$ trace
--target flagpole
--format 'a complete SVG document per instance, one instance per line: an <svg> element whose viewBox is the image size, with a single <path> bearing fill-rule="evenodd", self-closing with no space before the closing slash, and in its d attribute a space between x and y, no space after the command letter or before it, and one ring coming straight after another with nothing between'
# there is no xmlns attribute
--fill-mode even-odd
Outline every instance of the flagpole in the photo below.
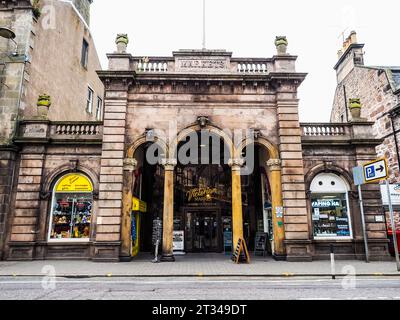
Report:
<svg viewBox="0 0 400 320"><path fill-rule="evenodd" d="M203 43L202 45L204 51L206 48L206 0L203 0Z"/></svg>

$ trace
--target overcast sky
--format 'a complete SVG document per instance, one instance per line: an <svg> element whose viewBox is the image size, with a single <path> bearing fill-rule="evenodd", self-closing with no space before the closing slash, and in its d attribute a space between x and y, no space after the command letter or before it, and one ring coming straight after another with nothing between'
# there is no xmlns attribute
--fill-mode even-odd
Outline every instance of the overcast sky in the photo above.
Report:
<svg viewBox="0 0 400 320"><path fill-rule="evenodd" d="M233 52L233 57L272 57L276 52L274 41L276 35L287 35L289 42L289 53L299 56L297 64L297 71L310 74L299 90L300 100L300 115L301 121L325 122L329 120L336 84L336 78L333 67L337 61L337 52L341 46L342 38L340 34L347 28L346 35L353 29L357 31L360 44L365 42L365 61L367 65L400 65L399 21L400 1L392 0L367 1L357 0L338 0L332 1L310 0L288 0L278 1L256 0L207 0L207 49L225 49ZM128 33L130 38L129 53L140 56L151 56L155 55L170 56L173 51L180 49L199 49L202 45L202 0L94 0L92 7L91 29L103 67L107 67L106 53L114 52L115 48L114 40L117 33Z"/></svg>

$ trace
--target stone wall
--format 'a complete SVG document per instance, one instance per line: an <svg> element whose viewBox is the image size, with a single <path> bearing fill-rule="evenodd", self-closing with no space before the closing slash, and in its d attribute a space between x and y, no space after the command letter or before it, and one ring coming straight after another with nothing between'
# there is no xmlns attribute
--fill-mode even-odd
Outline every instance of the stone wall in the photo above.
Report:
<svg viewBox="0 0 400 320"><path fill-rule="evenodd" d="M14 175L15 162L16 154L16 150L10 149L8 150L4 149L0 149L0 260L2 260L3 255L3 251L6 229L7 224L10 212L11 193Z"/></svg>
<svg viewBox="0 0 400 320"><path fill-rule="evenodd" d="M51 5L52 11L44 12L38 22L34 24L34 31L35 39L32 45L31 62L28 69L28 80L26 92L26 96L22 102L23 116L29 118L37 115L36 104L39 95L45 93L52 97L52 106L49 113L50 120L57 121L83 121L96 120L96 113L97 97L104 98L104 87L96 73L101 67L92 35L73 9L70 3L46 0L42 5ZM81 65L81 57L83 38L89 43L89 54L87 69ZM94 90L93 110L91 114L85 111L88 94L88 85ZM45 24L46 19L53 19L53 25Z"/></svg>
<svg viewBox="0 0 400 320"><path fill-rule="evenodd" d="M98 191L98 179L100 168L100 147L87 145L65 145L55 146L37 145L33 146L25 145L20 153L19 166L15 197L12 213L9 220L9 231L5 258L12 260L25 260L49 258L88 258L91 254L90 243L75 246L66 244L48 243L49 222L54 184L59 177L70 172L82 172L90 177L97 193ZM94 204L94 218L97 214L97 200ZM91 239L94 239L96 230L93 224Z"/></svg>
<svg viewBox="0 0 400 320"><path fill-rule="evenodd" d="M73 2L75 6L85 20L88 25L90 24L90 7L93 0L73 0Z"/></svg>
<svg viewBox="0 0 400 320"><path fill-rule="evenodd" d="M392 183L400 183L400 177L398 161L390 118L387 113L395 107L398 103L398 99L391 89L385 72L378 69L358 66L354 68L344 80L338 85L334 100L331 118L331 122L341 122L343 118L346 122L346 114L343 85L346 89L347 99L354 98L360 98L363 107L361 116L376 123L373 128L374 137L386 139L383 143L377 147L377 153L379 157L386 157L389 161L390 179ZM397 131L400 127L396 122L396 129ZM349 110L349 121L352 121L351 116Z"/></svg>
<svg viewBox="0 0 400 320"><path fill-rule="evenodd" d="M0 50L2 54L0 61L0 144L10 144L12 137L15 132L15 128L20 104L20 96L24 94L21 90L22 77L26 78L25 67L25 54L30 53L29 44L32 38L31 31L34 23L31 8L24 6L18 6L19 2L9 6L5 6L2 2L0 5L0 25L9 28L15 32L16 36L15 40L18 46L8 39L0 38ZM14 57L12 53L17 53Z"/></svg>
<svg viewBox="0 0 400 320"><path fill-rule="evenodd" d="M353 146L335 143L331 144L327 142L315 143L303 142L304 167L306 178L306 187L308 190L313 179L317 174L330 172L339 176L345 180L350 187L349 198L349 206L351 218L353 234L353 240L345 240L335 243L335 249L338 259L363 259L365 255L361 216L357 188L353 183L352 174L352 168L366 162L376 158L375 148L372 143L370 146L366 145ZM370 184L362 187L367 233L371 260L388 260L388 256L386 228L385 221L379 221L384 215L382 204L379 184ZM330 250L330 242L318 240L312 240L312 253L315 259L320 259L329 258ZM311 215L311 195L309 192L307 202L309 215ZM312 239L312 223L310 220L310 238Z"/></svg>

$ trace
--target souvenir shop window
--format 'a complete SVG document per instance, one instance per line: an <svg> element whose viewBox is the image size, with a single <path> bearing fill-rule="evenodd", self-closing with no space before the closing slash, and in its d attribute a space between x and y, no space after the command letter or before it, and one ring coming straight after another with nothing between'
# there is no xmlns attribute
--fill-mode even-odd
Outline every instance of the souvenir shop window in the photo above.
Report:
<svg viewBox="0 0 400 320"><path fill-rule="evenodd" d="M68 174L60 179L56 184L54 189L51 207L51 212L49 234L49 241L88 241L90 237L90 231L93 213L93 189L92 184L86 176L79 174Z"/></svg>
<svg viewBox="0 0 400 320"><path fill-rule="evenodd" d="M315 239L352 239L351 218L350 212L349 210L348 187L345 181L338 176L333 174L321 174L314 179L311 186L311 204L313 228L313 234Z"/></svg>

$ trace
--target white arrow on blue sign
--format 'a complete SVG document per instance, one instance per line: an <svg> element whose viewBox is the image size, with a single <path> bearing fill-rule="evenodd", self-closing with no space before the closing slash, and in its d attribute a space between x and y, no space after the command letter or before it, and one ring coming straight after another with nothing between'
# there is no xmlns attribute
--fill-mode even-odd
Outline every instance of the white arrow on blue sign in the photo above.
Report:
<svg viewBox="0 0 400 320"><path fill-rule="evenodd" d="M363 165L363 169L364 177L366 183L374 182L386 179L388 178L388 169L386 159L382 159Z"/></svg>

